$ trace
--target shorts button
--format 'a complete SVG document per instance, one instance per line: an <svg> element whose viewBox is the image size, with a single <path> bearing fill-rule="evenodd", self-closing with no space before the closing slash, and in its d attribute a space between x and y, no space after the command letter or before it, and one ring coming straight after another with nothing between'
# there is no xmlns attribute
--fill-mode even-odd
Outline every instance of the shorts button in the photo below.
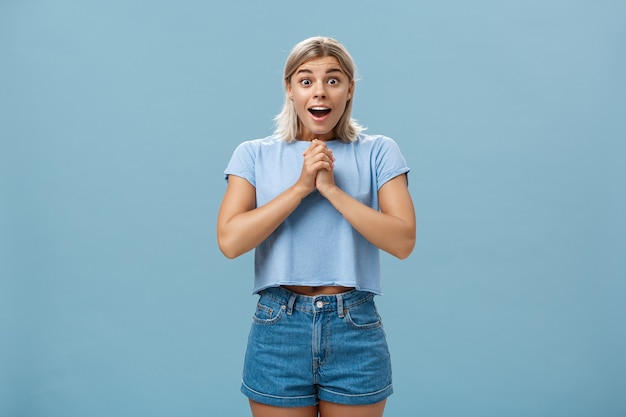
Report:
<svg viewBox="0 0 626 417"><path fill-rule="evenodd" d="M321 308L320 309L323 307L324 303L321 301L317 301L316 304L317 308Z"/></svg>

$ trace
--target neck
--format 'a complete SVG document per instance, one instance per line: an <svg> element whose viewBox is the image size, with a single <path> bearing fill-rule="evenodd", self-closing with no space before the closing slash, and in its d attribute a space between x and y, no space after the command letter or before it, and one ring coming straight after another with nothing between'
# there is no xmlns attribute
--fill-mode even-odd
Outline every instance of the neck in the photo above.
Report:
<svg viewBox="0 0 626 417"><path fill-rule="evenodd" d="M309 142L315 139L322 141L331 141L336 139L333 132L330 132L330 133L322 135L306 134L304 134L299 138L296 140L305 141L309 141Z"/></svg>

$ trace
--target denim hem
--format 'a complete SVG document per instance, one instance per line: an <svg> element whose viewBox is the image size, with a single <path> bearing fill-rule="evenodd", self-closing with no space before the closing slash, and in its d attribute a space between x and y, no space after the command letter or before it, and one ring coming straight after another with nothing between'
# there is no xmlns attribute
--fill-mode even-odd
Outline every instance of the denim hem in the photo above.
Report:
<svg viewBox="0 0 626 417"><path fill-rule="evenodd" d="M287 397L271 395L262 393L251 388L242 381L241 391L245 396L254 401L264 404L277 407L304 407L317 405L319 402L315 394L305 396Z"/></svg>
<svg viewBox="0 0 626 417"><path fill-rule="evenodd" d="M393 387L391 383L388 386L380 390L374 392L363 394L344 394L336 392L320 387L319 388L318 396L320 400L344 405L365 405L374 404L384 400L390 396L393 392Z"/></svg>

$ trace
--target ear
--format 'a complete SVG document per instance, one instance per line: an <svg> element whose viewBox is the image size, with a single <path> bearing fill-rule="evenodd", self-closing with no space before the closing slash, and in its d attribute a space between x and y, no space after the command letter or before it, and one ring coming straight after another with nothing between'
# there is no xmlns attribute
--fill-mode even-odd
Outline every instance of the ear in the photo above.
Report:
<svg viewBox="0 0 626 417"><path fill-rule="evenodd" d="M353 79L350 84L350 86L347 95L347 100L351 100L351 99L353 96L355 87L355 83Z"/></svg>
<svg viewBox="0 0 626 417"><path fill-rule="evenodd" d="M293 100L293 94L291 86L289 81L287 80L285 80L285 88L287 95L289 98L289 99Z"/></svg>

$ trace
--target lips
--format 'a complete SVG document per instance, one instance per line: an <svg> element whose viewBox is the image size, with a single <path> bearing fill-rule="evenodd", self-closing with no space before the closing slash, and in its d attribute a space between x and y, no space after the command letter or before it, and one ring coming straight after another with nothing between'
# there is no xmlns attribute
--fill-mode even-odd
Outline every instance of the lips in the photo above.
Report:
<svg viewBox="0 0 626 417"><path fill-rule="evenodd" d="M315 106L308 108L308 110L315 118L322 118L327 115L331 112L331 109L327 107L321 106Z"/></svg>

